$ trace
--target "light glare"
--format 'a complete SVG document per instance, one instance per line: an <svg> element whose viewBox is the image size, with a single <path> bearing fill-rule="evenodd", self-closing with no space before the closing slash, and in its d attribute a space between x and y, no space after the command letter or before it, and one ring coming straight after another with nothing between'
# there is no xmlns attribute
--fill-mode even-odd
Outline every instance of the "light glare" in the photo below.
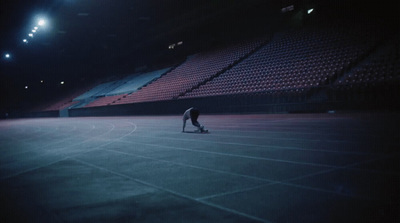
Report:
<svg viewBox="0 0 400 223"><path fill-rule="evenodd" d="M39 26L44 26L46 22L45 21L44 19L40 19L38 23Z"/></svg>
<svg viewBox="0 0 400 223"><path fill-rule="evenodd" d="M308 10L307 13L310 14L312 13L314 9L312 8Z"/></svg>

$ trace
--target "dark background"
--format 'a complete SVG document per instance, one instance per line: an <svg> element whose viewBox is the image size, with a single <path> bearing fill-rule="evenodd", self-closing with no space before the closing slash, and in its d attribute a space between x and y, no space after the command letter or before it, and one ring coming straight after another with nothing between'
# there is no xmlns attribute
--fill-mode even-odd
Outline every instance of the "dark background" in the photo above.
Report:
<svg viewBox="0 0 400 223"><path fill-rule="evenodd" d="M189 55L232 42L257 36L271 35L276 31L290 25L302 25L305 12L308 8L324 9L324 13L331 12L330 18L345 16L386 17L390 23L397 21L398 4L391 1L328 1L331 3L308 0L224 0L220 1L210 0L195 1L191 0L180 1L176 0L87 0L83 1L73 0L34 0L28 1L9 0L0 2L0 23L1 27L0 46L1 57L0 70L0 109L6 111L24 109L54 98L103 78L123 76L141 69L149 70L173 65L182 61ZM28 34L41 16L48 22L33 38L29 38ZM281 13L281 9L293 4L295 10L288 13ZM180 41L184 43L171 50L167 47ZM3 56L10 52L11 58L7 59ZM21 42L25 37L30 43ZM61 81L66 82L62 86Z"/></svg>

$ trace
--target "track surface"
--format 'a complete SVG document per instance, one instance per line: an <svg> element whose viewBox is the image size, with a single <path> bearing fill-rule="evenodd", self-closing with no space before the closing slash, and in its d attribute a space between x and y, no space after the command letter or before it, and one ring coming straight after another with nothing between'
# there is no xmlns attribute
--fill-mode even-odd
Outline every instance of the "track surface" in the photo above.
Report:
<svg viewBox="0 0 400 223"><path fill-rule="evenodd" d="M271 115L201 115L198 120L210 130L211 134L181 134L181 116L161 116L78 118L52 118L5 120L0 121L0 187L2 208L0 217L15 222L253 222L399 222L400 154L399 114L293 114ZM193 131L194 127L187 124L187 131Z"/></svg>

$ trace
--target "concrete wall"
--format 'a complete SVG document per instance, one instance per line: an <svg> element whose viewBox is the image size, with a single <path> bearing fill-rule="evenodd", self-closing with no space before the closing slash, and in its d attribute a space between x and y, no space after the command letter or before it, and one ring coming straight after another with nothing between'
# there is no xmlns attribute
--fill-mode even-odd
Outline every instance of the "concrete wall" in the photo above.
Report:
<svg viewBox="0 0 400 223"><path fill-rule="evenodd" d="M186 99L152 102L118 105L83 108L74 108L62 112L69 114L61 116L77 117L98 116L118 116L141 115L173 115L182 114L187 109L191 107L197 107L203 114L234 113L305 113L326 112L334 110L382 110L399 111L398 104L400 104L400 90L399 85L386 85L377 87L367 88L338 89L324 88L313 89L300 93L282 93L276 92L264 95L243 95L217 96L202 98ZM47 111L23 114L18 117L60 117L59 111Z"/></svg>
<svg viewBox="0 0 400 223"><path fill-rule="evenodd" d="M92 116L114 116L137 115L160 115L181 114L187 109L191 107L196 107L203 113L207 113L211 114L218 113L264 113L301 112L325 111L330 107L325 103L307 103L304 96L300 95L294 96L284 96L278 95L274 96L256 95L251 96L226 96L176 100L140 103L121 105L106 106L74 109L69 110L69 117Z"/></svg>

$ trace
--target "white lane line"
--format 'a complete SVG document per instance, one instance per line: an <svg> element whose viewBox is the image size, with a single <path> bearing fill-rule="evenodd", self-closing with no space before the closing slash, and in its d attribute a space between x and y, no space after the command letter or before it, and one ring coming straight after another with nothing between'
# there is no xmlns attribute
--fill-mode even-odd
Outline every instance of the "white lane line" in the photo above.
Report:
<svg viewBox="0 0 400 223"><path fill-rule="evenodd" d="M99 147L103 147L107 145L111 144L124 138L130 135L136 131L137 129L137 125L135 123L131 122L126 122L132 125L133 127L133 129L127 133L117 138L113 139L108 142L96 147L95 149Z"/></svg>
<svg viewBox="0 0 400 223"><path fill-rule="evenodd" d="M241 177L250 179L260 181L271 183L276 183L277 181L270 180L263 178L247 175L236 173L220 170L207 168L188 164L185 164L177 162L159 159L151 157L123 152L115 150L107 149L102 150L105 151L122 154L124 155L142 158L156 161L166 163L187 167L203 170L212 172L230 175L238 177Z"/></svg>
<svg viewBox="0 0 400 223"><path fill-rule="evenodd" d="M338 167L332 165L303 162L290 161L288 160L275 159L260 157L249 156L243 155L239 155L224 153L208 151L192 149L188 149L174 146L170 146L155 144L141 143L137 142L125 141L121 141L132 144L136 144L150 146L163 148L167 148L177 150L187 151L194 152L210 154L222 156L226 156L231 157L248 159L264 161L269 161L276 162L293 164L298 165L314 166L319 167L334 168Z"/></svg>
<svg viewBox="0 0 400 223"><path fill-rule="evenodd" d="M246 143L224 142L218 141L204 140L200 140L192 138L188 139L184 138L177 138L158 136L157 137L153 136L145 135L147 136L140 135L136 135L136 137L144 138L161 139L167 139L179 141L195 142L204 143L211 143L215 144L232 145L238 146L253 147L265 148L269 149L271 148L286 149L290 150L309 151L323 152L334 153L343 154L364 155L380 155L376 153L350 151L346 151L328 150L323 149L319 150L315 149L305 149L294 147L280 146L270 145L266 145L252 144Z"/></svg>
<svg viewBox="0 0 400 223"><path fill-rule="evenodd" d="M240 131L247 132L258 132L265 133L269 132L278 133L283 132L289 134L314 135L343 135L339 133L333 133L331 127L319 127L305 126L307 127L299 126L289 126L275 125L261 126L266 124L260 123L240 123L233 125L227 125L221 124L217 125L213 124L210 124L206 122L200 122L210 129L213 129L224 132ZM365 135L368 131L364 129L351 128L352 134L358 135L361 134ZM168 124L167 125L163 125L163 127L167 127L169 129L176 129L178 132L181 127L180 125ZM149 129L160 129L157 127L155 127L153 123L142 123L143 127ZM305 131L310 129L315 130L319 130L316 132L311 132ZM338 129L345 129L345 127L342 127ZM321 133L322 130L325 133ZM245 126L245 128L242 127Z"/></svg>
<svg viewBox="0 0 400 223"><path fill-rule="evenodd" d="M232 213L241 216L258 221L262 222L269 223L269 221L241 212L221 206L217 205L207 202L198 200L190 196L174 191L168 189L164 187L161 187L151 183L138 179L132 177L103 167L98 166L94 164L74 158L70 158L70 159L80 163L97 169L102 170L121 177L127 179L132 180L143 185L151 187L174 195L182 198L186 199L212 207Z"/></svg>
<svg viewBox="0 0 400 223"><path fill-rule="evenodd" d="M50 153L55 153L59 151L60 150L64 150L64 149L76 146L81 145L88 142L92 141L94 139L104 135L112 131L112 130L116 127L111 125L112 128L107 131L107 132L101 134L87 139L77 143L63 146L59 149L52 149L47 152ZM30 151L34 151L38 149L42 149L53 146L75 138L75 136L73 136L69 138L65 138L61 140L59 140L55 142L44 145L38 145L35 147L30 148ZM84 134L89 133L96 127L93 125L91 130L89 131ZM36 157L38 157L48 155L43 153L44 154L42 154Z"/></svg>
<svg viewBox="0 0 400 223"><path fill-rule="evenodd" d="M259 132L257 132L259 136L254 136L254 134L251 135L247 134L243 134L243 132L248 132L240 130L242 129L238 129L236 130L229 131L231 132L227 134L218 134L218 132L224 132L222 131L213 131L211 136L214 137L229 137L240 138L249 139L270 140L295 141L316 142L323 142L330 143L328 142L339 143L359 143L359 141L354 141L335 139L324 139L320 137L317 138L319 139L309 138L311 139L306 139L299 137L276 137L282 134L274 132L269 133L257 131ZM182 133L180 132L175 132L167 131L168 134L173 135L178 135ZM342 137L345 136L349 136L347 135L337 135ZM314 136L317 134L311 133L309 134ZM240 135L236 134L234 133L240 133ZM281 133L284 134L286 133Z"/></svg>
<svg viewBox="0 0 400 223"><path fill-rule="evenodd" d="M67 156L57 161L44 165L42 165L24 170L4 177L1 177L0 180L2 180L12 178L20 175L26 173L45 167L64 160L71 157ZM118 138L115 140L121 139L131 134L136 131L137 127L135 123L129 122L134 128L129 132ZM89 152L95 150L96 150L101 147L108 145L114 142L115 141L111 141L98 146L97 147L89 151L86 152ZM91 140L93 139L91 138L87 140L78 144L76 144L72 145L73 146L79 145ZM35 157L36 158L40 158L38 157L49 155L47 154L42 154ZM69 147L71 147L71 145L69 145L62 148L63 150ZM56 151L52 150L49 152L56 153ZM112 124L111 124L114 128L116 126Z"/></svg>
<svg viewBox="0 0 400 223"><path fill-rule="evenodd" d="M116 142L117 141L119 141L124 138L130 135L136 131L137 129L137 125L135 123L131 122L126 122L129 123L132 127L133 125L133 129L127 133L117 138L110 140L109 141L105 143L88 150L82 152L82 153L86 153L91 152L97 150L102 147L109 145ZM95 137L96 138L99 136ZM88 139L91 140L93 139ZM75 146L74 144L73 146Z"/></svg>
<svg viewBox="0 0 400 223"><path fill-rule="evenodd" d="M250 191L262 188L268 186L277 184L275 183L267 183L269 184L264 184L252 187L245 188L237 190L230 191L222 193L210 195L209 196L205 196L198 198L195 199L197 200L206 200L214 198L219 197L230 195L247 192Z"/></svg>
<svg viewBox="0 0 400 223"><path fill-rule="evenodd" d="M54 132L52 131L58 131L58 127L55 128L55 130L49 131L43 131L48 129L41 126L39 127L36 127L40 130L31 132L33 131L28 132L30 136L31 137L22 136L24 137L18 137L16 138L20 140L18 141L28 142L35 139L45 137L45 136L50 134ZM26 129L26 126L25 127ZM52 128L53 130L53 127Z"/></svg>
<svg viewBox="0 0 400 223"><path fill-rule="evenodd" d="M199 169L220 173L236 176L245 177L245 178L254 179L266 182L268 183L256 186L228 192L206 196L198 198L194 198L190 197L190 199L201 202L204 202L208 204L213 204L206 201L208 199L240 193L255 190L264 187L274 185L279 185L279 184L298 188L305 189L317 192L321 192L326 193L348 197L365 199L366 200L373 200L368 197L351 194L345 194L339 193L335 191L319 188L309 186L301 185L290 183L290 181L307 178L307 177L319 175L326 173L332 172L338 169L341 169L341 167L336 168L332 168L328 170L320 171L310 174L281 181L274 181L262 178L254 177L246 175L223 171L190 165L168 161L153 158L139 155L131 154L113 150L105 149L104 151L114 152L130 156L138 157L146 159L154 160L160 162L164 162L186 167L194 168ZM153 184L150 185L156 187L168 192L180 195L187 196L175 191L170 190ZM348 166L358 165L362 162L349 165ZM376 159L368 161L363 162L370 162ZM121 174L117 172L111 171L118 174ZM141 180L135 179L142 182L145 182Z"/></svg>
<svg viewBox="0 0 400 223"><path fill-rule="evenodd" d="M366 200L375 200L369 197L359 195L338 193L337 191L330 190L309 186L302 185L298 184L290 183L291 182L304 179L311 177L329 173L342 169L351 169L350 167L359 165L365 163L373 162L384 158L378 158L376 159L372 159L359 162L340 167L324 170L313 173L292 178L280 181L275 181L268 184L257 186L251 188L240 190L228 192L207 196L200 198L198 198L199 200L208 199L240 193L258 189L266 186L279 185L277 184L304 189L319 192L327 193L337 195L354 198L358 198Z"/></svg>
<svg viewBox="0 0 400 223"><path fill-rule="evenodd" d="M308 186L290 183L290 182L307 178L331 172L342 169L350 169L350 167L358 165L363 163L367 163L375 161L380 159L380 158L363 161L355 163L340 167L335 167L325 170L319 171L312 173L279 181L273 180L247 175L213 169L192 165L176 162L149 157L140 155L132 154L114 150L106 149L103 151L107 151L141 158L153 160L155 161L168 163L185 167L194 168L213 172L235 176L266 182L268 184L259 185L254 187L241 189L239 190L217 194L199 198L195 199L202 200L227 195L249 191L254 190L260 188L264 186L269 186L279 184L315 191L350 197L354 197L371 200L369 197L355 195L345 194L339 194L335 191L329 190Z"/></svg>
<svg viewBox="0 0 400 223"><path fill-rule="evenodd" d="M271 180L263 178L242 174L231 172L213 169L187 164L165 160L149 157L141 155L132 154L114 150L109 149L105 149L102 151L107 151L117 153L156 161L161 162L168 163L185 167L193 168L224 174L256 180L265 182L268 184L263 184L265 186L269 186L279 184L315 191L350 197L355 197L364 199L371 200L369 197L347 194L340 194L335 191L313 187L290 183L290 182L324 174L336 171L342 169L346 170L353 166L365 163L376 161L383 158L378 158L362 161L344 166L334 167L327 169L308 174L287 179L283 180ZM212 195L205 197L197 198L195 199L202 200L232 194L244 192L254 190L262 187L262 185L259 185L254 187L241 189L236 191L226 192L219 194Z"/></svg>
<svg viewBox="0 0 400 223"><path fill-rule="evenodd" d="M12 154L14 156L20 155L34 151L35 151L39 148L42 149L47 147L56 145L61 143L62 142L74 139L77 136L72 135L72 136L64 138L55 142L46 144L47 145L38 145L35 147L31 147L31 143L27 141L20 141L16 139L15 140L19 142L17 143L22 143L27 145L28 147L28 149L25 145L24 149L25 149L24 151L20 151ZM70 132L66 132L61 134L56 134L59 135L66 135L76 130L77 129L76 125L74 125ZM95 127L93 125L90 131L85 133L86 134L91 132ZM64 126L59 126L62 127ZM49 132L51 132L50 130ZM11 141L10 143L12 143Z"/></svg>
<svg viewBox="0 0 400 223"><path fill-rule="evenodd" d="M61 150L63 150L67 148L73 147L84 144L88 142L92 141L95 139L100 138L103 136L107 135L115 129L115 125L111 124L108 125L111 125L111 128L105 132L99 135L93 136L86 139L77 143L68 145L62 147ZM41 146L40 148L46 147L53 146L60 143L61 142L65 141L70 139L71 138L66 138L68 139L61 140L49 145ZM50 152L56 152L61 149L57 149L55 150L50 150ZM94 124L91 131L88 132L90 132L94 129L96 128Z"/></svg>
<svg viewBox="0 0 400 223"><path fill-rule="evenodd" d="M1 177L0 180L6 180L11 178L16 177L23 174L34 171L38 169L44 168L52 165L59 162L66 160L69 157L64 157L64 158L42 165L31 168L21 171L17 172L7 176Z"/></svg>

